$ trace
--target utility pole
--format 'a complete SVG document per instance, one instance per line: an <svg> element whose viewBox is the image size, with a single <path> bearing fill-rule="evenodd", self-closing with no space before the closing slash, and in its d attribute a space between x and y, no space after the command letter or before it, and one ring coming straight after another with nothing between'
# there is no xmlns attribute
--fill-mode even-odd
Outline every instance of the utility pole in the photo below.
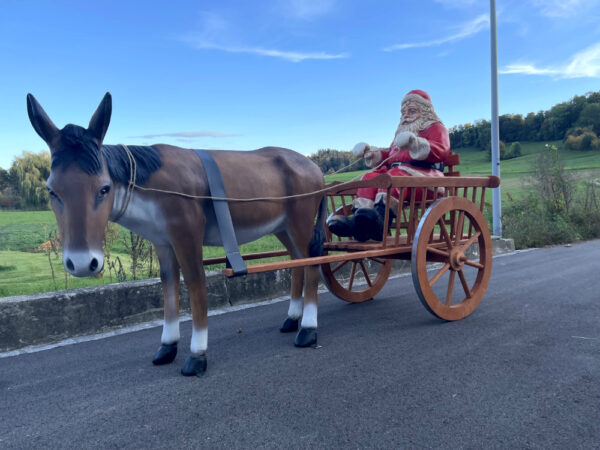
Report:
<svg viewBox="0 0 600 450"><path fill-rule="evenodd" d="M497 35L496 12L496 0L490 0L490 21L491 43L491 107L492 111L491 126L491 143L492 175L500 177L499 129L498 120L498 87L497 64ZM497 187L492 190L493 196L493 225L492 234L496 236L502 236L501 209L501 188Z"/></svg>

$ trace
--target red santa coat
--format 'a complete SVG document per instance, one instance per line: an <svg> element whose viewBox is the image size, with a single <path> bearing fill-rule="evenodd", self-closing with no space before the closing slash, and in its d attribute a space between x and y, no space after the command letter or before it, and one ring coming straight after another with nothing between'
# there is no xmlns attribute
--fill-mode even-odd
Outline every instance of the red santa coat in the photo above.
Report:
<svg viewBox="0 0 600 450"><path fill-rule="evenodd" d="M383 173L387 173L393 176L443 176L442 172L435 169L420 167L414 165L410 165L410 161L416 161L411 157L409 149L401 150L392 144L389 149L381 151L382 157L382 161L386 160L385 164L377 169L363 175L362 179L365 180L373 178ZM421 146L419 150L420 156L426 156L418 161L425 161L430 163L445 162L450 152L450 142L448 132L441 122L436 122L420 132L417 136L425 140L418 142ZM379 191L386 192L375 188L360 188L356 196L374 200ZM392 189L392 195L397 198L399 197L399 189ZM406 189L402 200L405 200L410 193ZM428 193L428 197L433 198L433 193ZM399 165L391 166L395 163L404 163ZM429 148L427 154L427 144Z"/></svg>

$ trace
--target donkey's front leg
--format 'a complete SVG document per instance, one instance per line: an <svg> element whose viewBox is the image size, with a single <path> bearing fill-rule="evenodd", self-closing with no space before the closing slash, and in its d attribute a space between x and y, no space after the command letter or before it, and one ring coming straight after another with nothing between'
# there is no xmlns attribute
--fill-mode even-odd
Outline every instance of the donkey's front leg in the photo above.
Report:
<svg viewBox="0 0 600 450"><path fill-rule="evenodd" d="M190 346L191 355L187 358L181 371L184 376L202 375L206 371L207 365L206 354L208 329L206 287L206 280L202 256L202 230L194 236L194 239L182 240L175 245L175 251L188 289L192 316L192 334Z"/></svg>
<svg viewBox="0 0 600 450"><path fill-rule="evenodd" d="M170 246L155 246L159 260L160 268L160 272L164 301L164 320L160 346L153 359L153 364L158 365L169 364L175 359L177 352L177 345L180 337L179 322L179 298L180 268L173 250Z"/></svg>
<svg viewBox="0 0 600 450"><path fill-rule="evenodd" d="M294 344L299 347L307 347L316 345L317 341L317 323L318 301L318 292L319 270L318 266L309 266L305 268L305 278L304 295L305 299L300 331L296 336Z"/></svg>

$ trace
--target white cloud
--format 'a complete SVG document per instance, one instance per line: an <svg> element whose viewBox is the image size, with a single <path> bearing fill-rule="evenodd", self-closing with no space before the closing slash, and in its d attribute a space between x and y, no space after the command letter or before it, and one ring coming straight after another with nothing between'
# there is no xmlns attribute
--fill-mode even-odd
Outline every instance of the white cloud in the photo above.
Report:
<svg viewBox="0 0 600 450"><path fill-rule="evenodd" d="M457 32L445 37L433 40L421 42L397 44L384 48L383 51L392 51L413 48L437 46L450 42L461 40L471 36L489 27L489 14L482 14L471 21L464 24L459 27Z"/></svg>
<svg viewBox="0 0 600 450"><path fill-rule="evenodd" d="M597 0L532 0L533 6L540 9L540 12L545 16L557 18L568 18L579 14L583 11L590 9L600 2Z"/></svg>
<svg viewBox="0 0 600 450"><path fill-rule="evenodd" d="M516 74L533 75L552 76L559 79L572 78L600 78L600 41L577 53L570 58L570 61L560 65L541 67L537 67L532 63L516 63L510 64L500 70L499 73L504 74Z"/></svg>

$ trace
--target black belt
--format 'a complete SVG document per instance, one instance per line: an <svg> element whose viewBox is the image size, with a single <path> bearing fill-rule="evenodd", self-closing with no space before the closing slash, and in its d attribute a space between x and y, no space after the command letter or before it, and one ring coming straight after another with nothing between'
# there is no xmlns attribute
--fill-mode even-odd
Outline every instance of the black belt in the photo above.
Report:
<svg viewBox="0 0 600 450"><path fill-rule="evenodd" d="M399 162L392 163L392 167L400 167L403 165L407 165L415 167L438 170L442 172L444 171L444 163L440 162L434 163L426 161L419 161L413 160L415 161Z"/></svg>

